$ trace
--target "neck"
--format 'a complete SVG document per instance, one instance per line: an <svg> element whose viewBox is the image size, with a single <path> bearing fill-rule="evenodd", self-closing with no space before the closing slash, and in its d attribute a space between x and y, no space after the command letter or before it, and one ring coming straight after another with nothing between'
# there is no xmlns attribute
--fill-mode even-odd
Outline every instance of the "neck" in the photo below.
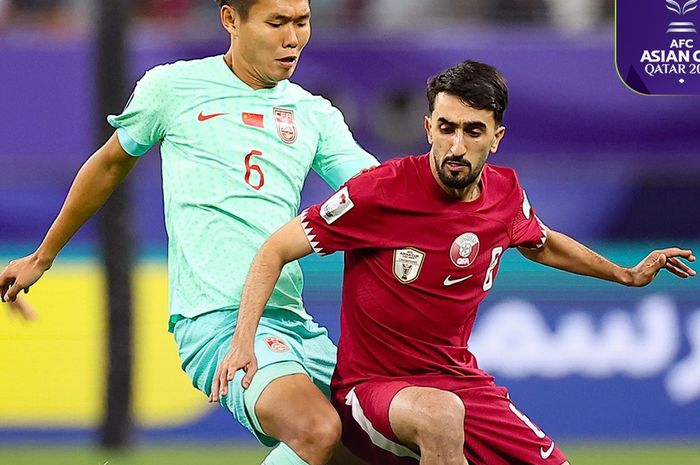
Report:
<svg viewBox="0 0 700 465"><path fill-rule="evenodd" d="M234 58L233 47L231 47L224 56L224 61L232 72L244 83L255 90L266 88L271 88L275 87L277 83L264 83L250 72L246 70L242 64L244 60L235 60Z"/></svg>
<svg viewBox="0 0 700 465"><path fill-rule="evenodd" d="M438 177L434 174L438 183L443 190L449 195L458 199L464 202L472 202L478 199L481 193L481 182L480 184L481 175L471 184L464 188L458 189L449 187L443 184Z"/></svg>

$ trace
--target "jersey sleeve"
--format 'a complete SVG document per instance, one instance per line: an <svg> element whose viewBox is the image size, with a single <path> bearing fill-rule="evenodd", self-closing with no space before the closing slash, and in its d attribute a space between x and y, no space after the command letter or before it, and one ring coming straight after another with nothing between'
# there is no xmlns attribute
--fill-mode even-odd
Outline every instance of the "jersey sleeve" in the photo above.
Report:
<svg viewBox="0 0 700 465"><path fill-rule="evenodd" d="M138 82L130 99L122 113L118 115L108 115L107 122L116 129L120 143L126 152L133 156L141 156L154 145L165 137L167 122L167 106L170 99L168 89L168 83L164 76L165 66L161 66L148 71Z"/></svg>
<svg viewBox="0 0 700 465"><path fill-rule="evenodd" d="M540 248L545 244L547 237L547 229L538 217L530 204L525 191L518 184L518 201L519 207L516 212L512 223L511 234L511 247Z"/></svg>
<svg viewBox="0 0 700 465"><path fill-rule="evenodd" d="M353 176L359 173L362 169L378 165L376 158L365 151L355 140L345 121L341 112L324 99L322 101L323 111L320 112L322 120L320 120L321 133L312 168L335 190Z"/></svg>
<svg viewBox="0 0 700 465"><path fill-rule="evenodd" d="M338 251L346 251L367 248L382 248L386 241L390 216L380 182L371 170L355 177L349 181L323 203L315 205L302 212L301 216L302 224L308 239L315 252L322 256Z"/></svg>

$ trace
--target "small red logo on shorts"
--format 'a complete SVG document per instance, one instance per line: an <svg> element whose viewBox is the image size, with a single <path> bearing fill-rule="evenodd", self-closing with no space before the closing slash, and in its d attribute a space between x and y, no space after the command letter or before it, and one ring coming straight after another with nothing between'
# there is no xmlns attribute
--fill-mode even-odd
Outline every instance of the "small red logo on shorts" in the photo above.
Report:
<svg viewBox="0 0 700 465"><path fill-rule="evenodd" d="M267 337L264 341L272 352L280 353L288 351L289 349L288 345L281 339L276 337Z"/></svg>

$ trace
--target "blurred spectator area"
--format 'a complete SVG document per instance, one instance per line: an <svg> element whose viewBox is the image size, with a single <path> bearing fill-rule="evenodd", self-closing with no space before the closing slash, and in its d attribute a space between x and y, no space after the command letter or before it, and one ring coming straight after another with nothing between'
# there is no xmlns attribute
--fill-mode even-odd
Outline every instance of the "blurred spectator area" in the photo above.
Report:
<svg viewBox="0 0 700 465"><path fill-rule="evenodd" d="M503 23L550 24L570 34L589 30L609 21L615 8L613 0L371 0L313 0L314 26L325 29L341 26L362 27L381 30L407 27L416 28L425 28L437 23L453 25L457 23L471 24L475 23L494 24ZM95 4L92 0L0 0L0 28L6 29L38 27L65 33L79 33L88 29ZM210 26L216 7L214 0L132 0L132 11L136 19L163 24L186 31Z"/></svg>
<svg viewBox="0 0 700 465"><path fill-rule="evenodd" d="M343 112L359 143L382 160L400 155L421 153L427 149L422 123L426 108L424 88L427 77L468 57L493 64L503 71L509 83L511 101L505 121L509 133L491 162L516 168L538 213L551 227L569 232L580 240L645 240L653 238L696 238L700 236L700 161L698 157L700 109L692 99L655 99L636 96L622 85L615 69L610 18L613 0L312 0L315 35L293 80L330 99ZM0 0L0 10L6 29L0 32L0 63L7 64L0 78L0 122L7 137L0 138L0 163L3 168L0 195L14 199L0 207L0 251L4 242L38 242L58 209L76 171L98 142L94 135L105 116L95 114L94 50L88 26L95 0ZM129 86L156 64L225 52L228 40L219 25L215 0L134 0L134 24L130 35ZM144 157L131 177L138 200L135 217L140 243L164 245L159 158L153 155ZM304 205L323 200L329 188L312 175L304 190ZM67 40L44 40L43 27L55 32L80 32ZM90 224L79 233L78 241L94 237ZM39 34L27 33L23 28L42 28Z"/></svg>

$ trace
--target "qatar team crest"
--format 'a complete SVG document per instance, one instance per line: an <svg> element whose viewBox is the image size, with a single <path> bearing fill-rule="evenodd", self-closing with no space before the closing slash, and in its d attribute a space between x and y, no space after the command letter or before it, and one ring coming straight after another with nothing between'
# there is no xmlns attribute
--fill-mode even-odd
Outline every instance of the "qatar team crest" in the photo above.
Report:
<svg viewBox="0 0 700 465"><path fill-rule="evenodd" d="M276 337L269 337L263 340L271 351L277 353L281 353L285 352L289 350L289 346L281 339Z"/></svg>
<svg viewBox="0 0 700 465"><path fill-rule="evenodd" d="M477 257L479 249L479 238L473 233L469 232L461 235L454 240L450 248L450 256L452 263L461 268L465 268L471 265Z"/></svg>
<svg viewBox="0 0 700 465"><path fill-rule="evenodd" d="M282 141L288 144L291 144L295 142L297 138L297 128L294 119L294 114L293 110L278 108L274 108L273 111L278 134Z"/></svg>
<svg viewBox="0 0 700 465"><path fill-rule="evenodd" d="M395 249L394 254L393 272L396 278L401 282L405 284L415 281L419 276L425 257L425 253L419 250L413 248Z"/></svg>

